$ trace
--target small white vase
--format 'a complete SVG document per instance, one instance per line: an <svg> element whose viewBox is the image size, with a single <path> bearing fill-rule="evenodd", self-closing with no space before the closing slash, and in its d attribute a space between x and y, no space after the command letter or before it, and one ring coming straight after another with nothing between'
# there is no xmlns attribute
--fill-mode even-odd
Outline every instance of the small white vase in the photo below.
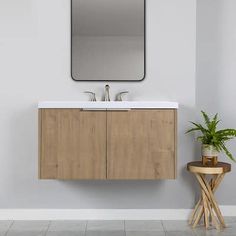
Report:
<svg viewBox="0 0 236 236"><path fill-rule="evenodd" d="M219 153L216 148L212 145L206 144L202 144L202 156L205 157L218 157Z"/></svg>

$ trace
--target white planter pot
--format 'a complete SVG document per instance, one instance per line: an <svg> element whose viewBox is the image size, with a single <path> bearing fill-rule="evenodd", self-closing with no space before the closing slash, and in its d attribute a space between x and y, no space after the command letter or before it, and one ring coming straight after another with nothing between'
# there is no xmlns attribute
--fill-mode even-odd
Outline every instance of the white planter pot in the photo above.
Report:
<svg viewBox="0 0 236 236"><path fill-rule="evenodd" d="M212 145L204 144L202 144L202 156L205 157L218 157L219 153L216 148Z"/></svg>

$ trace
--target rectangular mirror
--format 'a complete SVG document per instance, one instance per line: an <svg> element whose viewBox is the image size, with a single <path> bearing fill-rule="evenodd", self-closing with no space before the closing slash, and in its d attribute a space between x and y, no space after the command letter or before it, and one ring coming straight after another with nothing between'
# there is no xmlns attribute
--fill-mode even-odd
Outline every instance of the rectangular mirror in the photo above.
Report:
<svg viewBox="0 0 236 236"><path fill-rule="evenodd" d="M72 11L71 24L71 37L72 41L71 48L71 74L73 79L77 81L139 81L144 79L145 75L145 0L71 0L71 13Z"/></svg>

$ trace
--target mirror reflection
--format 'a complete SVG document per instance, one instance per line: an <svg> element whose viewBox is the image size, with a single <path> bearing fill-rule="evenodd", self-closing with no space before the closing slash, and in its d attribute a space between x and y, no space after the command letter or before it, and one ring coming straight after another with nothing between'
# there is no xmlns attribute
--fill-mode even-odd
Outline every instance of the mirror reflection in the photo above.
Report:
<svg viewBox="0 0 236 236"><path fill-rule="evenodd" d="M75 80L126 81L138 81L143 79L145 75L145 0L72 0L72 68L72 78Z"/></svg>

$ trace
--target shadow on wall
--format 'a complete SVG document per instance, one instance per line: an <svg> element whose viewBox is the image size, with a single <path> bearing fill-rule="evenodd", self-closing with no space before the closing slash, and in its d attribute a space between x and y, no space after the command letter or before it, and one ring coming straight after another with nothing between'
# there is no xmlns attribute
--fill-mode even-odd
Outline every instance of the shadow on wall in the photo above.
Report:
<svg viewBox="0 0 236 236"><path fill-rule="evenodd" d="M67 189L71 189L78 192L81 198L86 198L89 203L90 208L112 208L120 209L137 208L137 204L139 206L138 208L142 209L155 208L155 204L152 203L159 200L159 191L165 187L164 181L157 181L143 180L139 181L133 180L120 180L92 181L86 180L84 181L59 181L61 185L64 185Z"/></svg>
<svg viewBox="0 0 236 236"><path fill-rule="evenodd" d="M178 147L183 149L186 148L187 150L189 145L191 152L195 154L190 156L194 158L192 159L186 156L182 156L178 155L178 164L183 162L181 161L180 163L180 158L184 160L179 173L179 177L181 178L182 184L186 185L186 186L191 192L193 196L191 199L192 199L192 206L188 207L193 207L195 203L199 198L198 191L197 193L198 186L197 182L192 174L187 171L186 166L187 163L193 161L198 161L200 157L200 153L199 146L195 139L195 135L191 134L187 134L185 133L189 128L192 125L188 122L196 120L195 119L195 109L191 107L181 106L180 104L180 109L179 116L188 117L188 121L187 119L181 119L179 120L183 120L184 124L178 124L178 127L184 127L183 130L179 130L179 136L178 138L179 142ZM181 150L177 153L183 153L187 155L188 155L188 151Z"/></svg>
<svg viewBox="0 0 236 236"><path fill-rule="evenodd" d="M236 1L232 0L227 1L213 0L206 1L204 0L199 0L197 3L197 82L196 92L197 98L198 121L201 121L200 116L200 110L206 110L211 116L219 112L219 117L222 121L219 126L219 128L236 128L236 109L234 109L235 105L236 95L235 90L236 82L235 78L236 74L236 49L235 38L236 30L235 25L236 17L235 13L236 9ZM235 205L236 193L232 187L233 181L236 177L236 173L234 170L229 174L228 174L220 188L216 194L220 204ZM236 155L236 149L235 140L228 144L231 151ZM219 160L230 162L222 153Z"/></svg>

